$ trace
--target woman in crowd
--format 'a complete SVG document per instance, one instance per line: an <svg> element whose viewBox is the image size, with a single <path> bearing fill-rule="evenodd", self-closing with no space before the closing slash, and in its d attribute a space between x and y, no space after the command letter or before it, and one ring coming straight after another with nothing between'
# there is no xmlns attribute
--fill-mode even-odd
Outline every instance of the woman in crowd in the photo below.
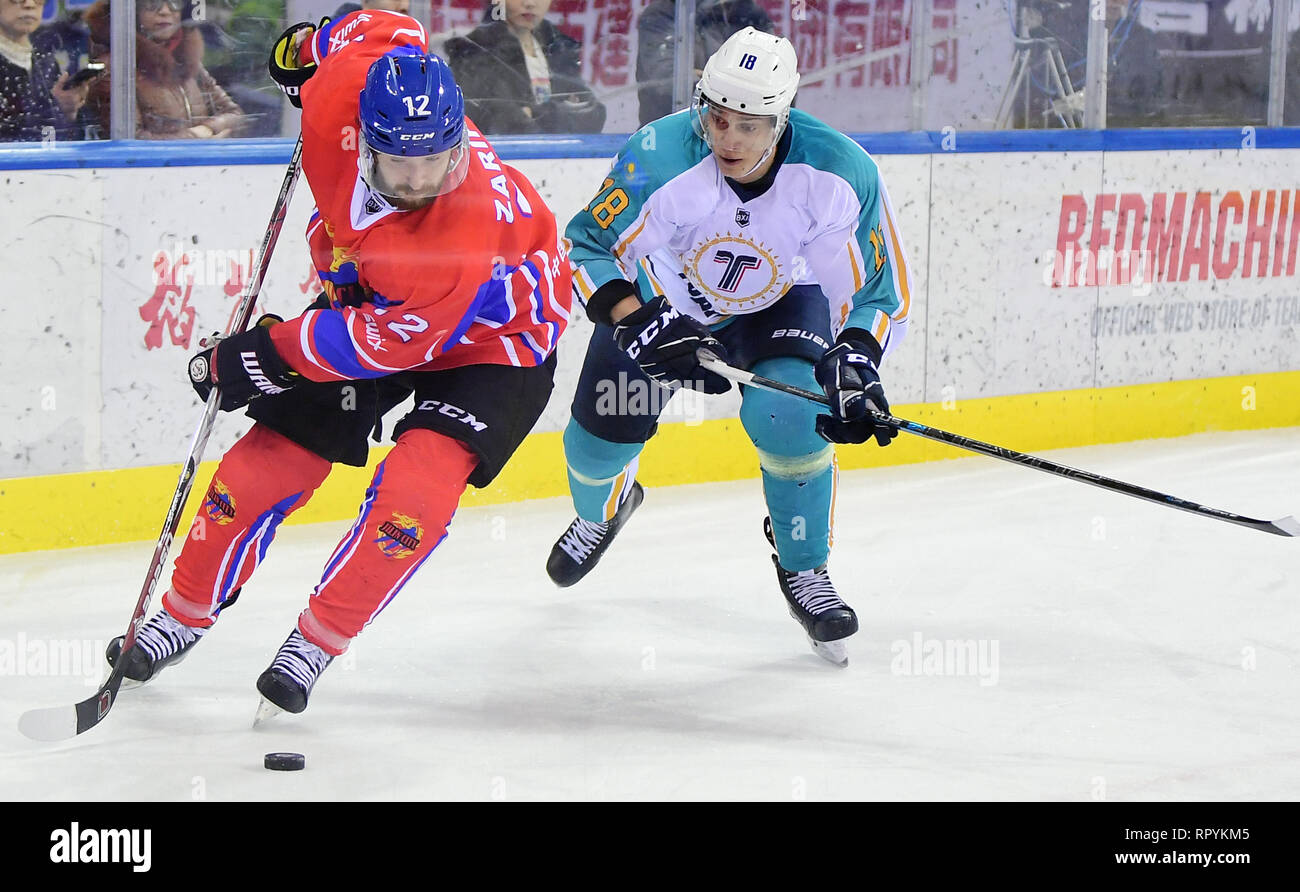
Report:
<svg viewBox="0 0 1300 892"><path fill-rule="evenodd" d="M468 116L487 133L598 133L604 125L606 110L581 78L581 45L544 18L552 0L488 0L482 25L465 37L448 39L444 49L465 97Z"/></svg>
<svg viewBox="0 0 1300 892"><path fill-rule="evenodd" d="M87 85L70 86L68 72L62 72L53 55L34 48L30 37L40 24L42 0L0 0L0 142L21 141L44 141L81 138L81 131L76 122L78 111L86 100Z"/></svg>
<svg viewBox="0 0 1300 892"><path fill-rule="evenodd" d="M198 30L181 26L182 0L138 0L136 50L136 139L225 138L239 136L246 123L241 109L203 67L204 42ZM107 61L110 33L108 0L100 0L87 11L86 20L102 60ZM109 121L109 78L100 78L92 89L91 101L96 103L103 128L107 133Z"/></svg>

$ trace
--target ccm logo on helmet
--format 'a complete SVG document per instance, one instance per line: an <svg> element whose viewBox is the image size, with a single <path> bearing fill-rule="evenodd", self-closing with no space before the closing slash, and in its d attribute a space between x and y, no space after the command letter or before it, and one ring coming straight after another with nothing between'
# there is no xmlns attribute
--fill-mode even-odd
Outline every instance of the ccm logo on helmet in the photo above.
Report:
<svg viewBox="0 0 1300 892"><path fill-rule="evenodd" d="M402 133L399 138L402 141L419 141L436 138L438 133L410 134Z"/></svg>

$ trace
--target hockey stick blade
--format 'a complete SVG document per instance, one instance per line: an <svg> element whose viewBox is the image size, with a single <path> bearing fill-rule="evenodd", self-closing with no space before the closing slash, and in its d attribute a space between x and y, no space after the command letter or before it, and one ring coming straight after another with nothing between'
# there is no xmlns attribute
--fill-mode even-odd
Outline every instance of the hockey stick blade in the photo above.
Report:
<svg viewBox="0 0 1300 892"><path fill-rule="evenodd" d="M1063 465L1041 458L965 437L885 413L871 411L875 420L911 434L1012 463L1172 508L1279 536L1300 537L1300 521L1291 515L1272 521L1252 518L1213 508L1139 486ZM824 395L735 368L723 362L707 350L700 350L697 357L703 367L737 383L788 395L827 407L831 404Z"/></svg>
<svg viewBox="0 0 1300 892"><path fill-rule="evenodd" d="M1278 535L1293 537L1300 537L1300 522L1293 516L1287 516L1271 522L1270 526L1274 528L1269 532L1274 532Z"/></svg>
<svg viewBox="0 0 1300 892"><path fill-rule="evenodd" d="M25 711L20 717L18 724L19 731L25 736L36 741L53 742L64 740L77 735L77 707L62 706Z"/></svg>
<svg viewBox="0 0 1300 892"><path fill-rule="evenodd" d="M35 709L24 712L20 717L18 725L20 732L31 739L46 742L53 742L71 738L94 726L105 716L115 700L123 678L115 669L101 688L92 696L70 707L65 706Z"/></svg>

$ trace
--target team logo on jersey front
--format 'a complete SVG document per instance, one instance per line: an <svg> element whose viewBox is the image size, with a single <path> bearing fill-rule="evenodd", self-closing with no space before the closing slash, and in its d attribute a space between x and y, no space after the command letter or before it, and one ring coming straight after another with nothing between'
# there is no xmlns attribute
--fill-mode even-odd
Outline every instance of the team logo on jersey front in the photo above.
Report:
<svg viewBox="0 0 1300 892"><path fill-rule="evenodd" d="M214 477L206 496L203 508L208 519L220 525L230 524L235 518L235 503L227 486Z"/></svg>
<svg viewBox="0 0 1300 892"><path fill-rule="evenodd" d="M779 262L772 251L762 243L739 234L727 233L708 240L686 255L685 266L690 279L706 294L714 312L723 315L754 312L776 301L783 292L779 284L783 277Z"/></svg>
<svg viewBox="0 0 1300 892"><path fill-rule="evenodd" d="M374 541L382 552L389 557L399 559L408 558L419 546L424 532L417 519L395 512L390 519L380 524L378 528L379 535Z"/></svg>

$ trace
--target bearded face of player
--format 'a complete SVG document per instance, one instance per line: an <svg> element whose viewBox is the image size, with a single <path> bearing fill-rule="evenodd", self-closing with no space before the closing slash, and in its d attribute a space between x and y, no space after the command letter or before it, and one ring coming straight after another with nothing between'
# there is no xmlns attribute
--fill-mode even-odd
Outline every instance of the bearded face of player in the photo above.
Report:
<svg viewBox="0 0 1300 892"><path fill-rule="evenodd" d="M361 153L364 178L371 187L386 198L393 206L401 210L417 210L428 205L438 196L450 192L462 183L468 169L468 155L465 142L445 152L421 156L396 156L374 151L363 140Z"/></svg>
<svg viewBox="0 0 1300 892"><path fill-rule="evenodd" d="M724 176L742 183L751 183L765 175L770 168L774 157L772 152L778 135L776 131L777 117L749 115L706 102L700 116L707 141Z"/></svg>

